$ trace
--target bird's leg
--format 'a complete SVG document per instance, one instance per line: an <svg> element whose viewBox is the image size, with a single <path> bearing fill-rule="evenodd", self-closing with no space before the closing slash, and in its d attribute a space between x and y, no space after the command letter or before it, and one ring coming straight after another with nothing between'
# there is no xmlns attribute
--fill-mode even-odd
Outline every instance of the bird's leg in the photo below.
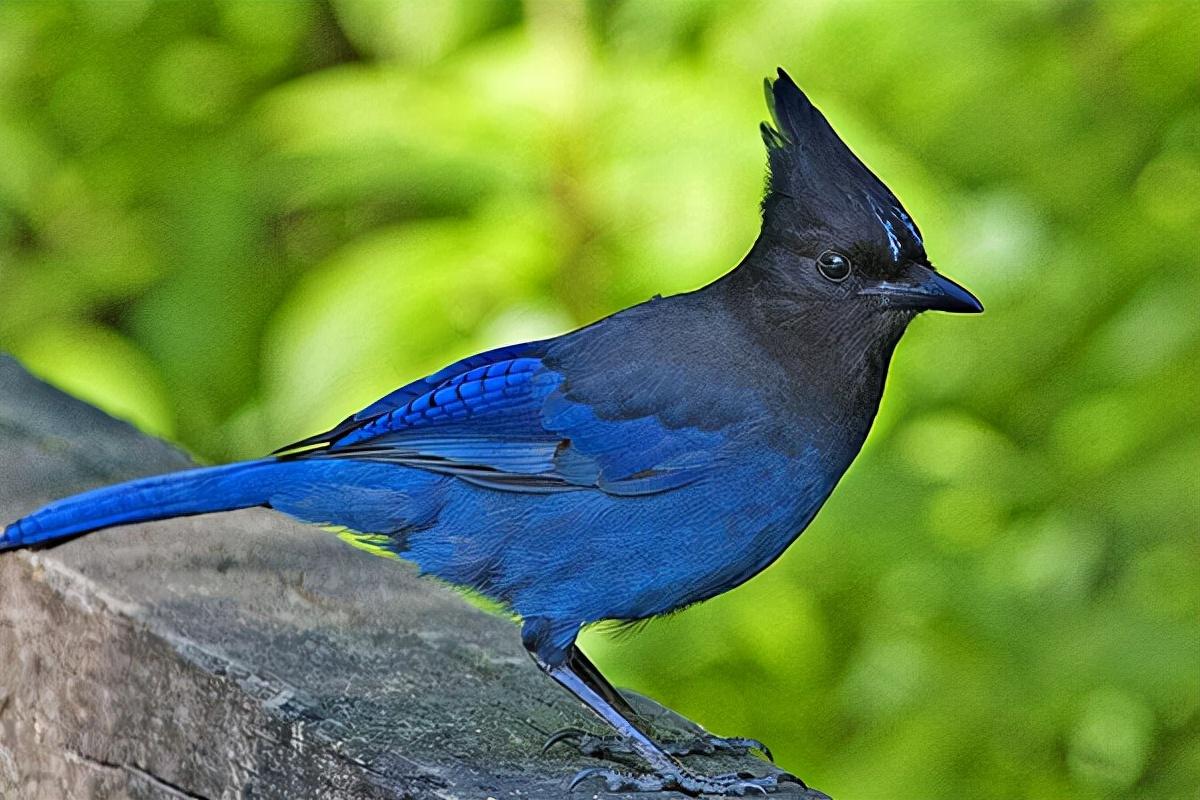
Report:
<svg viewBox="0 0 1200 800"><path fill-rule="evenodd" d="M577 675L625 718L633 722L642 719L625 698L603 675L577 645L572 645L568 651L566 662Z"/></svg>
<svg viewBox="0 0 1200 800"><path fill-rule="evenodd" d="M768 747L758 740L746 738L728 738L708 734L675 741L656 741L658 747L671 756L680 757L724 753L742 755L755 750L773 762L773 757ZM610 759L614 756L630 755L637 753L628 741L620 736L596 736L578 728L565 728L552 735L544 745L544 751L562 742L570 742L582 755ZM608 682L595 666L577 646L572 646L568 653L567 662L576 674L606 700L626 719L632 722L641 718L615 687Z"/></svg>
<svg viewBox="0 0 1200 800"><path fill-rule="evenodd" d="M641 731L633 721L636 715L626 701L611 702L608 698L621 696L581 654L572 653L559 665L550 664L533 653L534 658L540 668L615 729L618 735L627 742L631 750L647 762L652 769L652 774L636 776L600 768L586 769L575 775L568 788L573 789L582 782L595 778L603 780L607 789L614 792L640 792L676 790L692 795L707 794L742 796L749 794L767 794L790 782L804 789L804 783L794 776L784 773L757 778L747 773L740 773L712 776L702 776L688 770Z"/></svg>

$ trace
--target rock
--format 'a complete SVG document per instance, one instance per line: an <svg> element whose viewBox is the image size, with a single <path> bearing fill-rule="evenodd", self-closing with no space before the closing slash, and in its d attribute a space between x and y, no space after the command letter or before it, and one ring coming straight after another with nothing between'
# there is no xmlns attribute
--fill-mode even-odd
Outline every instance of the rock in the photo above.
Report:
<svg viewBox="0 0 1200 800"><path fill-rule="evenodd" d="M356 551L331 534L265 510L248 510L104 530L48 549L0 554L0 797L36 800L71 798L470 798L565 798L567 781L578 769L605 764L560 746L542 755L544 739L565 725L603 730L581 706L539 672L521 648L513 623L473 607L444 585L418 577L410 565ZM10 521L51 499L98 485L187 466L186 455L32 378L12 360L0 356L0 522ZM749 757L688 759L696 770L768 772L768 764ZM639 698L659 725L670 727L671 714ZM603 787L588 783L572 795L587 798ZM822 798L799 790L787 796Z"/></svg>

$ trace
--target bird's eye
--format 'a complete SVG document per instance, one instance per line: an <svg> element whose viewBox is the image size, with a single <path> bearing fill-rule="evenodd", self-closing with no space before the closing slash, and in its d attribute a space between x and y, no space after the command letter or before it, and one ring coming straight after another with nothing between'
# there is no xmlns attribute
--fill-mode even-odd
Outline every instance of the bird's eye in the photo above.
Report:
<svg viewBox="0 0 1200 800"><path fill-rule="evenodd" d="M818 268L823 276L832 282L841 282L849 276L852 266L850 261L846 256L831 250L826 250L817 259Z"/></svg>

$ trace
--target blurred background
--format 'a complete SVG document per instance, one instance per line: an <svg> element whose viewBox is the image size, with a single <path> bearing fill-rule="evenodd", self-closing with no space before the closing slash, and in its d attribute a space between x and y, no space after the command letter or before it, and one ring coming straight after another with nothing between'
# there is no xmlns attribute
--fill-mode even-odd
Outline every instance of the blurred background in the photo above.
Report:
<svg viewBox="0 0 1200 800"><path fill-rule="evenodd" d="M3 2L0 16L0 345L46 379L211 461L255 456L329 425L399 384L483 348L564 331L651 296L695 288L734 266L755 238L764 171L762 78L784 64L855 149L899 195L924 230L933 261L981 296L989 312L979 319L930 315L917 321L899 349L882 415L867 448L812 528L779 562L745 587L625 638L591 631L585 645L618 683L649 693L721 733L765 739L785 767L844 799L1200 798L1200 244L1200 12L1193 3L648 2L350 0L168 3Z"/></svg>

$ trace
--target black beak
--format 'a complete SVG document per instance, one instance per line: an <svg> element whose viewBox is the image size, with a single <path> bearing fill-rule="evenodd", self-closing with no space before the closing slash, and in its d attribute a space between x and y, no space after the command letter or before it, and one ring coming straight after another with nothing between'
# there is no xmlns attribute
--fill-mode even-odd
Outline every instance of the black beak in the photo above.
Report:
<svg viewBox="0 0 1200 800"><path fill-rule="evenodd" d="M882 281L861 290L860 294L881 296L889 307L920 310L939 310L954 313L978 313L983 311L983 306L977 298L963 287L929 267L914 263L909 263L900 277L893 281Z"/></svg>

